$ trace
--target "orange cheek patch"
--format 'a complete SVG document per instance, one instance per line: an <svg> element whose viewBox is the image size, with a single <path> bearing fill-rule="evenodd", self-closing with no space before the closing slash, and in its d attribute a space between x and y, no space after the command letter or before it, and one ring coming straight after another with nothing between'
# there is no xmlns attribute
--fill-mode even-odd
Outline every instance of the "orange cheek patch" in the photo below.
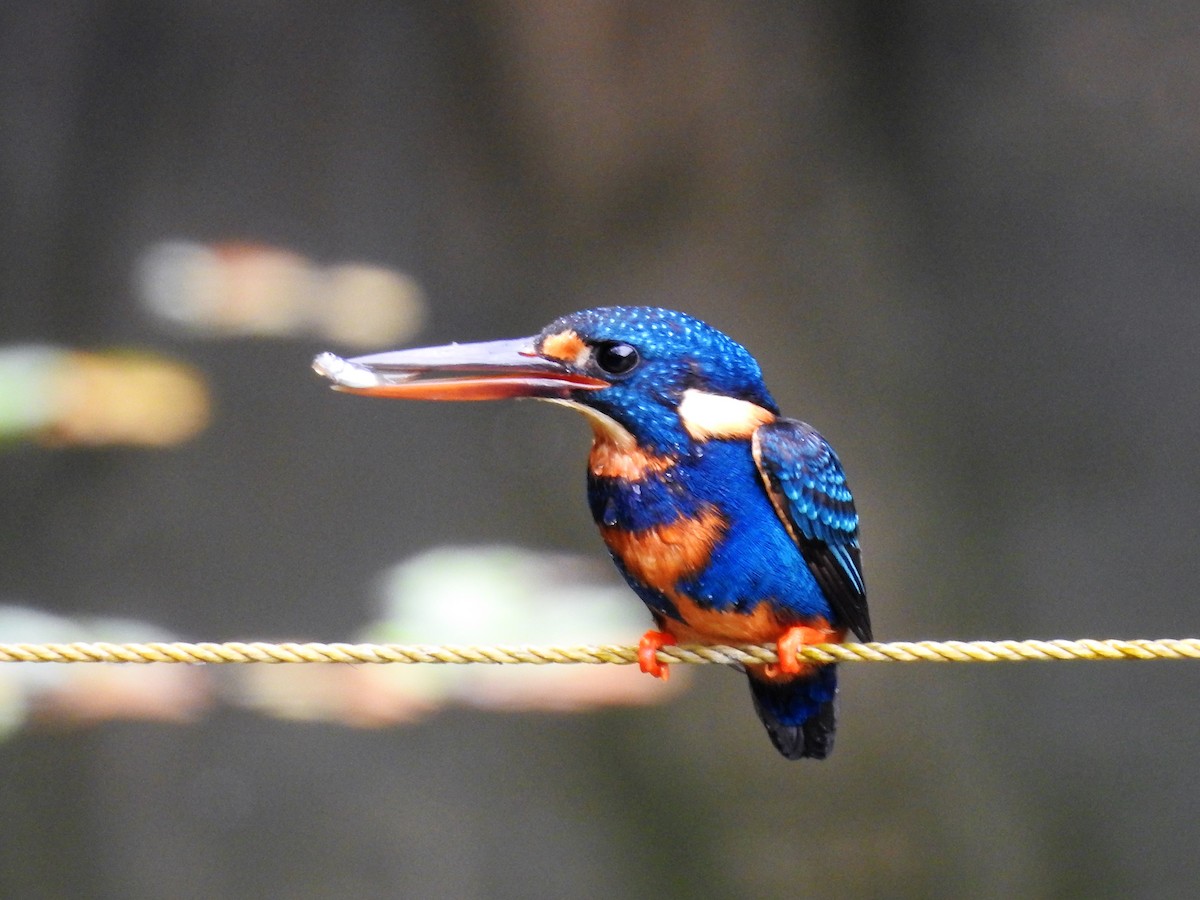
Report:
<svg viewBox="0 0 1200 900"><path fill-rule="evenodd" d="M639 532L629 532L607 527L600 529L604 540L636 579L655 590L670 594L681 579L700 572L708 563L715 545L725 531L726 522L716 510L710 509L693 519L679 519L669 525L654 527Z"/></svg>
<svg viewBox="0 0 1200 900"><path fill-rule="evenodd" d="M576 332L568 330L547 336L542 343L541 352L544 356L560 360L575 365L581 364L588 352L588 347Z"/></svg>

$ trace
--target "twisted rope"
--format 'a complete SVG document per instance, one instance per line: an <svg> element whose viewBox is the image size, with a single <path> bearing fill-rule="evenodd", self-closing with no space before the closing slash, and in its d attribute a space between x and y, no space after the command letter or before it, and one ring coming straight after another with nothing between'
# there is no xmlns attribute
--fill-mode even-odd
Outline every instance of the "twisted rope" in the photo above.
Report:
<svg viewBox="0 0 1200 900"><path fill-rule="evenodd" d="M532 646L485 646L324 643L160 643L0 643L0 662L65 663L121 662L126 663L258 663L549 664L636 664L638 648L624 645ZM848 662L1006 662L1042 660L1200 659L1200 638L1146 640L1068 640L936 641L807 645L797 653L802 660L817 663ZM678 645L660 649L657 659L664 663L751 665L778 662L774 645Z"/></svg>

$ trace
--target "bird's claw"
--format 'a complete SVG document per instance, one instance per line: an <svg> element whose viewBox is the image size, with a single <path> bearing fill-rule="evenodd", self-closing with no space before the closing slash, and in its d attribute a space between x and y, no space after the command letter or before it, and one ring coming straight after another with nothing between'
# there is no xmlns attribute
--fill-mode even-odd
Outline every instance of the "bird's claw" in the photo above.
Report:
<svg viewBox="0 0 1200 900"><path fill-rule="evenodd" d="M798 651L805 646L839 640L839 635L834 631L827 628L815 628L810 626L796 625L787 629L777 642L777 651L778 663L764 665L764 674L769 678L799 676L811 668L811 664L799 661Z"/></svg>
<svg viewBox="0 0 1200 900"><path fill-rule="evenodd" d="M638 661L639 667L642 672L665 681L669 679L669 664L660 663L657 657L657 652L663 647L677 644L676 639L668 633L649 629L641 638L638 645Z"/></svg>

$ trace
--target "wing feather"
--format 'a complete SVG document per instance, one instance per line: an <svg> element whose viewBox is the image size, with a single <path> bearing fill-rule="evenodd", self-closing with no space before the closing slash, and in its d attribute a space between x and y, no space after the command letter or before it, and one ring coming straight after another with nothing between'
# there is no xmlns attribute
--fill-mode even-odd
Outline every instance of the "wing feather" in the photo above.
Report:
<svg viewBox="0 0 1200 900"><path fill-rule="evenodd" d="M839 625L847 627L861 640L870 641L872 637L858 541L858 517L842 466L835 452L820 434L805 423L782 418L758 427L753 436L754 457L768 495L829 602Z"/></svg>

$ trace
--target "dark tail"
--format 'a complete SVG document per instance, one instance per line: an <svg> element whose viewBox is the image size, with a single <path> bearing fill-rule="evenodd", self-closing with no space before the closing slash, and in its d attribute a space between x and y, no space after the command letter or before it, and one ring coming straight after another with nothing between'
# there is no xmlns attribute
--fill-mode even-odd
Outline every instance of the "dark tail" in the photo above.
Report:
<svg viewBox="0 0 1200 900"><path fill-rule="evenodd" d="M773 744L788 759L812 758L823 759L832 751L836 726L835 716L836 666L831 664L817 667L813 673L784 682L773 682L756 679L751 673L749 681L756 711L765 726Z"/></svg>

